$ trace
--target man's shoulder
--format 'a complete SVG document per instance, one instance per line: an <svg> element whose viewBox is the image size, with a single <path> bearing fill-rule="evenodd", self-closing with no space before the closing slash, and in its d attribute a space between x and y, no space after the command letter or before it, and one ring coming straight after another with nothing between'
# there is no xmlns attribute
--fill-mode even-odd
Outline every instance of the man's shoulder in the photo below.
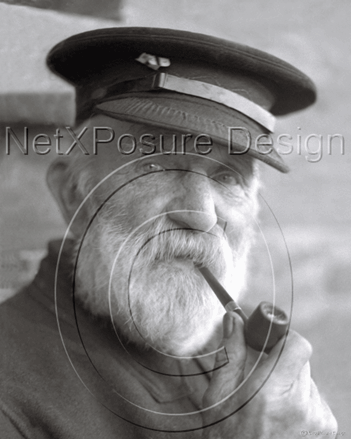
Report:
<svg viewBox="0 0 351 440"><path fill-rule="evenodd" d="M11 337L18 339L26 334L27 332L53 329L57 333L56 307L55 300L56 295L55 280L56 271L59 259L61 240L54 240L48 244L48 251L46 256L42 260L37 274L32 282L14 295L0 304L0 326L1 330L0 337L1 343L8 342ZM60 277L64 280L62 290L65 296L69 288L69 278L67 274L70 270L69 258L67 252L61 256L61 264Z"/></svg>
<svg viewBox="0 0 351 440"><path fill-rule="evenodd" d="M11 337L18 338L21 334L25 333L31 328L36 328L41 325L52 326L52 311L36 297L36 289L39 297L39 289L36 288L34 283L21 290L13 296L0 304L0 326L1 330L0 339L2 341Z"/></svg>
<svg viewBox="0 0 351 440"><path fill-rule="evenodd" d="M117 409L116 415L99 402L109 399L109 395L95 386L96 379L89 368L89 360L70 333L66 328L61 328L67 338L65 350L55 312L43 301L42 294L34 283L0 305L0 438L7 438L77 438L135 438L134 425L122 420L132 417L123 406L123 399L119 399L114 405ZM73 368L66 350L72 356ZM95 392L89 392L90 386ZM53 293L49 291L49 296Z"/></svg>
<svg viewBox="0 0 351 440"><path fill-rule="evenodd" d="M20 383L30 379L44 377L52 368L50 364L58 354L62 355L63 351L56 319L54 291L52 282L55 271L49 253L42 261L38 272L34 280L27 286L23 288L15 295L0 304L0 370L2 378L1 387L11 388L15 382Z"/></svg>
<svg viewBox="0 0 351 440"><path fill-rule="evenodd" d="M55 316L51 310L35 299L32 294L33 287L31 286L24 289L0 305L0 343L1 361L0 370L2 375L5 375L5 380L16 376L18 381L18 375L29 371L33 371L32 365L40 363L45 357L45 348L51 347L52 351L56 345L58 347L59 339L57 336L57 325L55 326Z"/></svg>

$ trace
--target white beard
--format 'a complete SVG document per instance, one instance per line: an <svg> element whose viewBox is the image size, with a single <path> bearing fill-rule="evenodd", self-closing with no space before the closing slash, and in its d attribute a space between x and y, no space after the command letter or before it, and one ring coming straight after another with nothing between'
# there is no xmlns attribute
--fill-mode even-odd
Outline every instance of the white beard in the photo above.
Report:
<svg viewBox="0 0 351 440"><path fill-rule="evenodd" d="M236 239L236 252L232 251L222 229L218 226L217 236L185 230L173 230L178 227L163 216L130 235L119 226L113 225L112 216L104 215L92 228L83 245L78 263L77 277L78 281L77 296L93 314L111 319L124 338L144 348L151 347L159 351L179 356L185 356L207 352L206 345L214 338L221 339L221 321L225 310L198 270L194 267L194 262L207 266L215 275L233 297L237 298L245 284L246 274L246 259L251 242L252 233L250 227L241 232L241 236Z"/></svg>

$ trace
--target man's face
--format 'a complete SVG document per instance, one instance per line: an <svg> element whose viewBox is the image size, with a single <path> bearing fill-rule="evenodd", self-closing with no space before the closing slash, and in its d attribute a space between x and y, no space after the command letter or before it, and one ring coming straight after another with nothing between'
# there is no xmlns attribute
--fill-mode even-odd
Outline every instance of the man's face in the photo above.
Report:
<svg viewBox="0 0 351 440"><path fill-rule="evenodd" d="M148 127L124 126L125 133L133 134L137 142L144 133L153 134L156 147L154 154L144 154L151 149L139 144L134 154L124 155L117 151L116 143L105 145L89 163L86 170L94 175L95 190L88 201L89 217L95 217L85 237L78 265L79 297L94 313L112 317L123 335L135 343L152 346L158 350L183 355L202 350L213 336L224 312L223 307L196 268L195 264L206 265L233 296L237 297L244 285L247 253L251 242L253 226L257 209L256 194L256 180L252 177L253 164L249 157L229 156L224 146L212 144L209 154L200 154L189 137L180 154L165 154L165 150L170 151L177 141L177 148L184 139L181 134ZM95 126L103 123L121 134L121 122L100 117L93 121ZM124 142L125 152L131 148ZM160 143L165 149L160 153ZM200 151L208 150L207 146Z"/></svg>

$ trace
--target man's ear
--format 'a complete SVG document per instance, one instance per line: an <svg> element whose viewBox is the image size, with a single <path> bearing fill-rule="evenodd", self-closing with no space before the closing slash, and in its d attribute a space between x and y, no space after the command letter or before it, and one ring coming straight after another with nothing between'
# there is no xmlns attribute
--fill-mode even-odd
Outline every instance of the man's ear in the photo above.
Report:
<svg viewBox="0 0 351 440"><path fill-rule="evenodd" d="M54 161L50 166L47 173L47 183L50 190L56 201L67 224L69 224L75 214L83 199L82 195L78 191L70 176L68 161L60 158ZM84 207L79 213L78 218L72 225L71 229L74 235L81 235L80 223L79 218L83 219L86 209Z"/></svg>

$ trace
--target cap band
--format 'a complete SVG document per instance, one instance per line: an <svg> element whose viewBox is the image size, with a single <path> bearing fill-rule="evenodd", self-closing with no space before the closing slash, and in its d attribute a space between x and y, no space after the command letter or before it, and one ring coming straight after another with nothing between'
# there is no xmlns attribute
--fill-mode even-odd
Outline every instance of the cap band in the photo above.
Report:
<svg viewBox="0 0 351 440"><path fill-rule="evenodd" d="M187 79L164 73L159 73L156 79L156 87L185 94L195 96L216 102L238 111L244 114L272 132L274 131L275 121L275 117L270 113L258 105L243 96L231 91L218 86L200 81Z"/></svg>
<svg viewBox="0 0 351 440"><path fill-rule="evenodd" d="M269 112L257 104L251 101L243 96L229 90L209 83L176 76L165 73L158 73L142 78L118 83L102 89L96 89L91 97L95 100L96 104L103 102L110 101L117 97L122 97L127 94L138 92L143 92L163 89L166 90L194 96L222 104L230 108L240 112L261 125L271 132L274 132L275 117Z"/></svg>

